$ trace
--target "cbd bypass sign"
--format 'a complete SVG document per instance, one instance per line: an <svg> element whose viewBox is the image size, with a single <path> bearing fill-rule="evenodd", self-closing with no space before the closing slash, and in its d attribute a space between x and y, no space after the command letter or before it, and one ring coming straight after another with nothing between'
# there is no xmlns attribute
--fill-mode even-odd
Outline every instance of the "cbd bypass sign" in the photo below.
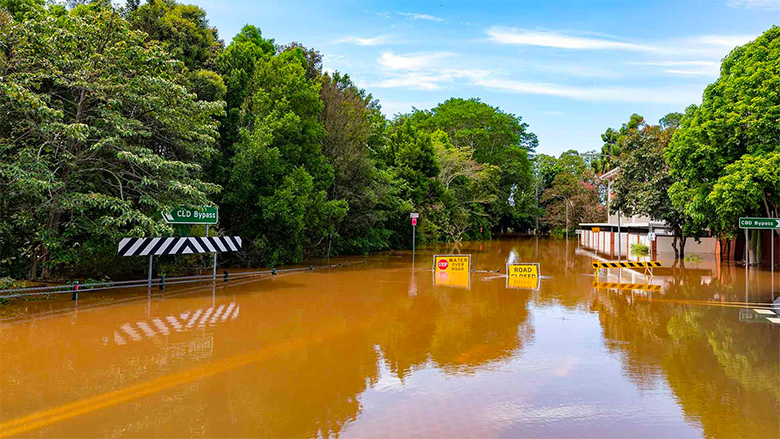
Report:
<svg viewBox="0 0 780 439"><path fill-rule="evenodd" d="M540 269L538 263L517 263L507 265L507 288L514 288L538 289L540 284Z"/></svg>
<svg viewBox="0 0 780 439"><path fill-rule="evenodd" d="M434 284L438 286L447 286L465 288L470 288L471 255L434 255L433 262Z"/></svg>
<svg viewBox="0 0 780 439"><path fill-rule="evenodd" d="M739 219L739 227L742 229L780 229L780 220L776 218L755 218L743 217Z"/></svg>
<svg viewBox="0 0 780 439"><path fill-rule="evenodd" d="M218 208L210 206L204 206L197 208L190 208L182 207L174 209L170 211L163 211L162 214L163 219L169 224L203 224L210 225L218 223Z"/></svg>

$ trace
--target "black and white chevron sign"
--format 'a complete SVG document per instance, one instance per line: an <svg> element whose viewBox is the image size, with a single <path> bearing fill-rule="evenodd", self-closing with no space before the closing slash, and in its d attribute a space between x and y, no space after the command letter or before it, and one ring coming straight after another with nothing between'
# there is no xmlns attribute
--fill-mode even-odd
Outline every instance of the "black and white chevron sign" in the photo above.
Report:
<svg viewBox="0 0 780 439"><path fill-rule="evenodd" d="M235 236L233 237L179 237L157 238L122 238L117 249L120 256L174 255L200 253L212 253L236 251L241 250L242 242L240 237Z"/></svg>

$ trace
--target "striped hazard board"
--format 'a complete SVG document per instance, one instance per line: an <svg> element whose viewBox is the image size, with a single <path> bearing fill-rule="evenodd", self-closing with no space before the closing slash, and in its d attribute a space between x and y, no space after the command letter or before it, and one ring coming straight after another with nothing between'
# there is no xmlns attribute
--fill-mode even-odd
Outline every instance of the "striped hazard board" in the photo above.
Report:
<svg viewBox="0 0 780 439"><path fill-rule="evenodd" d="M242 246L242 241L240 237L235 236L233 237L179 237L157 238L122 238L118 246L118 252L120 256L144 256L151 255L155 256L166 255L176 255L200 253L216 253L236 251L240 250Z"/></svg>
<svg viewBox="0 0 780 439"><path fill-rule="evenodd" d="M661 286L659 285L647 284L627 283L603 282L593 281L592 286L598 289L607 289L630 290L638 290L656 292L661 292Z"/></svg>
<svg viewBox="0 0 780 439"><path fill-rule="evenodd" d="M609 268L648 268L661 267L661 261L646 261L642 262L638 261L595 261L591 263L594 269Z"/></svg>

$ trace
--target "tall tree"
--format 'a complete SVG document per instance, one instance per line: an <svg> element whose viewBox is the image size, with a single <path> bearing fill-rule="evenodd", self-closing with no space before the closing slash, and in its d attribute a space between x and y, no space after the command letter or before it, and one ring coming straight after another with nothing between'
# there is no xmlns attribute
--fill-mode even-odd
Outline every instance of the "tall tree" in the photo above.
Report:
<svg viewBox="0 0 780 439"><path fill-rule="evenodd" d="M668 191L675 180L670 173L670 168L663 157L681 116L679 113L671 113L662 118L659 125L648 125L640 116L632 115L630 122L621 128L617 143L621 154L613 158L613 165L620 167L620 176L612 186L614 195L609 207L614 212L620 211L628 215L636 214L646 216L655 220L664 221L674 232L673 248L677 258L685 258L685 245L689 236L697 238L704 233L703 227L697 223L670 199Z"/></svg>
<svg viewBox="0 0 780 439"><path fill-rule="evenodd" d="M334 171L334 180L327 192L330 200L345 200L349 205L349 214L337 226L336 251L365 253L386 248L386 232L380 229L386 214L378 205L387 193L387 183L377 175L379 173L371 156L371 150L380 146L386 127L386 121L381 113L379 104L372 96L356 86L348 76L335 72L322 74L320 96L323 103L323 110L318 117L326 132L322 149Z"/></svg>
<svg viewBox="0 0 780 439"><path fill-rule="evenodd" d="M131 9L127 18L133 27L146 33L149 39L162 42L171 54L182 61L192 71L203 69L214 70L216 58L222 49L223 44L218 35L217 29L210 26L203 9L194 5L180 4L173 0L148 0L146 4Z"/></svg>
<svg viewBox="0 0 780 439"><path fill-rule="evenodd" d="M326 190L333 183L333 170L321 152L321 145L326 132L317 120L323 105L319 98L320 83L306 78L306 59L299 49L285 52L256 63L254 74L248 86L245 102L242 106L240 140L236 143L228 190L223 203L229 213L230 222L227 227L242 234L249 241L251 261L275 265L302 261L306 250L322 252L324 240L334 232L333 227L346 213L347 202L327 200Z"/></svg>
<svg viewBox="0 0 780 439"><path fill-rule="evenodd" d="M669 190L674 203L697 221L705 224L722 237L733 237L737 229L733 211L724 208L733 209L739 204L743 215L760 214L769 216L779 201L776 189L760 184L762 195L743 198L745 187L733 184L735 176L759 163L771 164L771 159L766 156L780 149L780 95L776 92L780 87L780 27L774 26L762 35L746 45L736 48L722 61L720 78L705 89L701 106L689 106L685 113L667 151L666 157L671 167L673 177L677 180ZM717 194L712 195L716 185L720 185ZM754 186L749 189L753 191L758 189Z"/></svg>
<svg viewBox="0 0 780 439"><path fill-rule="evenodd" d="M415 125L432 131L440 129L447 133L453 145L460 148L467 147L474 149L473 158L479 162L497 166L501 169L496 202L491 205L492 218L503 227L523 228L531 223L535 201L534 182L529 154L534 151L538 144L537 137L528 130L528 125L522 122L522 118L486 104L477 99L451 98L428 112L417 111L410 116Z"/></svg>

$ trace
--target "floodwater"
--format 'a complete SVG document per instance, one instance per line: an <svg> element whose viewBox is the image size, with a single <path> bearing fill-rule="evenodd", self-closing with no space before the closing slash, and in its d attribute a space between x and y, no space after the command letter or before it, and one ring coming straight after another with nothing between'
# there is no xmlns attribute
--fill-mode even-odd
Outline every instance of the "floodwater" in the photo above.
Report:
<svg viewBox="0 0 780 439"><path fill-rule="evenodd" d="M652 280L630 270L603 271L596 285L591 263L596 253L559 241L517 239L467 243L454 251L472 255L472 275L449 286L436 285L431 269L433 249L417 250L414 269L410 252L396 252L363 258L342 258L352 264L329 269L279 274L258 279L200 284L169 285L167 289L82 293L77 305L68 296L57 300L17 302L0 307L0 436L27 437L586 437L780 437L780 324L773 323L771 280L769 272L750 272L705 260L657 270ZM540 263L543 277L539 290L508 288L504 273L507 259Z"/></svg>

